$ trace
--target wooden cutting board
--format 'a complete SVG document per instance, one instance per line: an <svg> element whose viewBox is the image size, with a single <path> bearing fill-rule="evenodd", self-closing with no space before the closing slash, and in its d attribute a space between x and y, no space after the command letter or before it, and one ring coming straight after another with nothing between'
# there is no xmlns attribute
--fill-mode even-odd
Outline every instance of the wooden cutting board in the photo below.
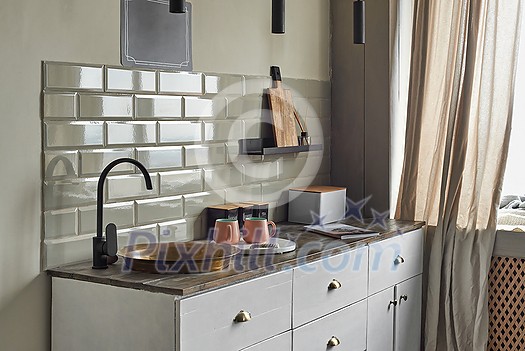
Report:
<svg viewBox="0 0 525 351"><path fill-rule="evenodd" d="M271 66L271 73L273 85L273 88L267 89L268 101L272 116L273 128L277 147L294 146L298 146L298 137L295 122L295 111L290 90L282 88L282 81L279 67Z"/></svg>

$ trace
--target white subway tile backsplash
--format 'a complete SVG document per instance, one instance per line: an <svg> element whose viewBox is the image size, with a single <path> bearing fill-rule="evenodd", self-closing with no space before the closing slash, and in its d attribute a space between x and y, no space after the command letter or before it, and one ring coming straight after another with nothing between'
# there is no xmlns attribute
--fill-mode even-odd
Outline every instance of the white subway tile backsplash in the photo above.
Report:
<svg viewBox="0 0 525 351"><path fill-rule="evenodd" d="M158 181L157 174L150 174L153 186L153 190L147 190L146 187L144 178L142 174L135 175L107 177L106 186L108 190L108 197L110 201L126 199L134 199L142 197L154 197L158 195Z"/></svg>
<svg viewBox="0 0 525 351"><path fill-rule="evenodd" d="M148 170L164 169L175 168L182 168L182 147L178 146L172 147L155 147L137 148L138 161L142 163Z"/></svg>
<svg viewBox="0 0 525 351"><path fill-rule="evenodd" d="M45 80L44 82L45 88L60 89L83 90L103 90L103 66L90 66L72 65L56 63L51 63L47 62L45 65Z"/></svg>
<svg viewBox="0 0 525 351"><path fill-rule="evenodd" d="M222 95L239 95L239 96L243 94L243 77L241 76L220 74L219 75L213 74L207 74L205 77L205 94L215 94L219 93Z"/></svg>
<svg viewBox="0 0 525 351"><path fill-rule="evenodd" d="M96 149L94 150L81 150L80 155L81 175L86 176L90 175L94 176L98 176L109 163L119 158L134 158L134 149ZM128 172L130 173L134 171L134 166L129 163L123 163L118 165L111 170L111 174L121 172Z"/></svg>
<svg viewBox="0 0 525 351"><path fill-rule="evenodd" d="M201 122L190 122L183 121L179 122L159 122L160 128L159 126L160 134L159 139L162 144L178 143L189 142L200 142L202 138L202 126Z"/></svg>
<svg viewBox="0 0 525 351"><path fill-rule="evenodd" d="M149 224L149 225L130 227L132 228L118 229L117 231L118 243L119 247L146 243L146 244L158 242L158 228L157 224Z"/></svg>
<svg viewBox="0 0 525 351"><path fill-rule="evenodd" d="M156 140L157 125L156 122L107 122L107 145L132 145L155 144Z"/></svg>
<svg viewBox="0 0 525 351"><path fill-rule="evenodd" d="M80 118L85 119L114 118L131 119L133 111L133 103L132 96L114 96L92 95L88 95L80 94Z"/></svg>
<svg viewBox="0 0 525 351"><path fill-rule="evenodd" d="M106 73L106 78L107 82L106 89L108 91L126 91L149 92L156 92L156 73L153 71L140 71L115 68L107 68Z"/></svg>
<svg viewBox="0 0 525 351"><path fill-rule="evenodd" d="M159 173L160 181L160 192L161 196L201 192L203 188L202 171L198 169L196 170L189 170Z"/></svg>
<svg viewBox="0 0 525 351"><path fill-rule="evenodd" d="M198 219L194 218L187 218L189 219L184 219L159 223L158 226L159 226L160 242L174 242L187 241L193 239L193 230L189 230L193 227L192 223Z"/></svg>
<svg viewBox="0 0 525 351"><path fill-rule="evenodd" d="M184 146L185 152L185 166L190 167L207 165L224 164L225 162L225 144L211 144L209 145L189 145Z"/></svg>
<svg viewBox="0 0 525 351"><path fill-rule="evenodd" d="M184 113L185 118L224 118L226 115L226 101L223 97L218 97L214 99L201 98L197 97L184 97L185 115Z"/></svg>
<svg viewBox="0 0 525 351"><path fill-rule="evenodd" d="M225 189L225 199L227 203L235 202L254 201L262 201L262 189L260 184L255 184L251 185L247 185L238 187L234 187Z"/></svg>
<svg viewBox="0 0 525 351"><path fill-rule="evenodd" d="M136 118L156 118L160 119L167 118L182 118L182 97L150 95L137 95L135 98L135 108Z"/></svg>
<svg viewBox="0 0 525 351"><path fill-rule="evenodd" d="M54 118L75 119L77 116L77 93L44 93L44 118Z"/></svg>
<svg viewBox="0 0 525 351"><path fill-rule="evenodd" d="M96 203L98 178L78 178L78 179L55 181L44 181L43 186L44 210L62 209L75 207L81 205Z"/></svg>
<svg viewBox="0 0 525 351"><path fill-rule="evenodd" d="M204 137L205 141L220 141L237 140L243 138L243 126L242 121L226 121L204 122Z"/></svg>
<svg viewBox="0 0 525 351"><path fill-rule="evenodd" d="M137 210L137 224L141 225L162 221L168 219L180 219L183 215L182 196L174 196L176 197L156 198L157 199L139 200L135 201Z"/></svg>
<svg viewBox="0 0 525 351"><path fill-rule="evenodd" d="M244 181L245 184L266 182L278 179L279 175L279 161L275 161L271 162L256 162L246 163L243 165Z"/></svg>
<svg viewBox="0 0 525 351"><path fill-rule="evenodd" d="M49 238L57 238L77 235L77 209L68 209L66 210L50 211L46 211L44 214L45 229L46 233L50 233Z"/></svg>
<svg viewBox="0 0 525 351"><path fill-rule="evenodd" d="M201 192L203 193L189 194L183 196L184 200L184 216L197 216L201 215L208 206L220 204L224 204L224 197L222 196L223 192L219 193L211 192Z"/></svg>
<svg viewBox="0 0 525 351"><path fill-rule="evenodd" d="M159 93L170 93L182 95L184 94L199 95L203 95L203 77L201 73L170 72L159 72Z"/></svg>
<svg viewBox="0 0 525 351"><path fill-rule="evenodd" d="M230 187L238 186L242 184L242 169L238 169L234 167L224 166L226 167L209 168L205 168L204 171L205 191L213 190L220 190L225 188Z"/></svg>
<svg viewBox="0 0 525 351"><path fill-rule="evenodd" d="M55 148L61 147L62 148L80 147L89 146L103 146L104 136L103 122L70 122L66 123L52 122L45 122L45 135L45 143L46 147Z"/></svg>
<svg viewBox="0 0 525 351"><path fill-rule="evenodd" d="M134 201L126 202L108 204L104 204L104 221L105 225L108 223L115 223L118 228L124 228L133 226L134 222ZM79 208L79 214L80 234L96 234L96 205Z"/></svg>
<svg viewBox="0 0 525 351"><path fill-rule="evenodd" d="M46 151L44 159L44 177L46 180L56 178L76 178L78 175L78 151Z"/></svg>
<svg viewBox="0 0 525 351"><path fill-rule="evenodd" d="M329 184L330 83L285 78L284 85L292 90L294 102L307 126L314 143L325 143L325 150L310 153L266 158L238 155L240 138L259 138L262 133L271 132L269 113L264 90L272 85L270 78L233 75L159 71L48 62L45 66L42 114L43 120L44 174L43 191L45 235L44 252L46 267L91 258L91 237L96 231L96 205L98 177L103 168L114 159L125 157L136 159L146 166L152 176L154 191L147 191L142 174L131 164L124 163L113 169L104 189L104 223L113 222L118 226L119 246L128 245L132 231L151 231L148 237L139 237L139 243L146 240L177 241L206 238L205 207L226 202L271 201L270 212L274 220L283 220L286 216L287 190L291 185Z"/></svg>

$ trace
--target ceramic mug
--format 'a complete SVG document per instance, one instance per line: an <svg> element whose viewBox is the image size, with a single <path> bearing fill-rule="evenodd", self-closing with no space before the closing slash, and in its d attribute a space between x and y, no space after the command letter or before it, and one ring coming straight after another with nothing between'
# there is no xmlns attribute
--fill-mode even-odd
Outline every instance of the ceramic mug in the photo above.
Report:
<svg viewBox="0 0 525 351"><path fill-rule="evenodd" d="M268 242L270 238L276 235L277 229L275 223L264 218L253 217L245 218L244 227L244 234L243 238L245 242L250 243L264 243ZM272 228L270 233L269 226Z"/></svg>
<svg viewBox="0 0 525 351"><path fill-rule="evenodd" d="M240 239L240 233L238 221L235 219L217 219L215 223L213 240L218 243L237 244Z"/></svg>

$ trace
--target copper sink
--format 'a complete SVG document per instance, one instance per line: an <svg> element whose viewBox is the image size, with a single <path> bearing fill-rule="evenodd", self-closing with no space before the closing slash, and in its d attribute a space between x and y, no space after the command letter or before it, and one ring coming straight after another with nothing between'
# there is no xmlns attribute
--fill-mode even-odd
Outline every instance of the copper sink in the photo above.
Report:
<svg viewBox="0 0 525 351"><path fill-rule="evenodd" d="M234 256L240 252L240 249L230 245L213 243L206 241L190 241L188 242L174 242L143 244L138 244L121 248L116 254L124 259L124 268L139 271L151 273L201 273L218 271L227 268Z"/></svg>

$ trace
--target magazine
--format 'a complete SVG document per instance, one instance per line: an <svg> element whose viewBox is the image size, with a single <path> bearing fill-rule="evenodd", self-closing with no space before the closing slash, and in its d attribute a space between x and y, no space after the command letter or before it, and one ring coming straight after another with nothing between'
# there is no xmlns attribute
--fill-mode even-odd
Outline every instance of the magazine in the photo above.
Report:
<svg viewBox="0 0 525 351"><path fill-rule="evenodd" d="M348 239L360 239L372 237L379 235L379 232L376 232L369 230L357 227L339 223L332 223L334 224L316 225L304 226L305 230L314 232L328 236L337 239L345 240Z"/></svg>

